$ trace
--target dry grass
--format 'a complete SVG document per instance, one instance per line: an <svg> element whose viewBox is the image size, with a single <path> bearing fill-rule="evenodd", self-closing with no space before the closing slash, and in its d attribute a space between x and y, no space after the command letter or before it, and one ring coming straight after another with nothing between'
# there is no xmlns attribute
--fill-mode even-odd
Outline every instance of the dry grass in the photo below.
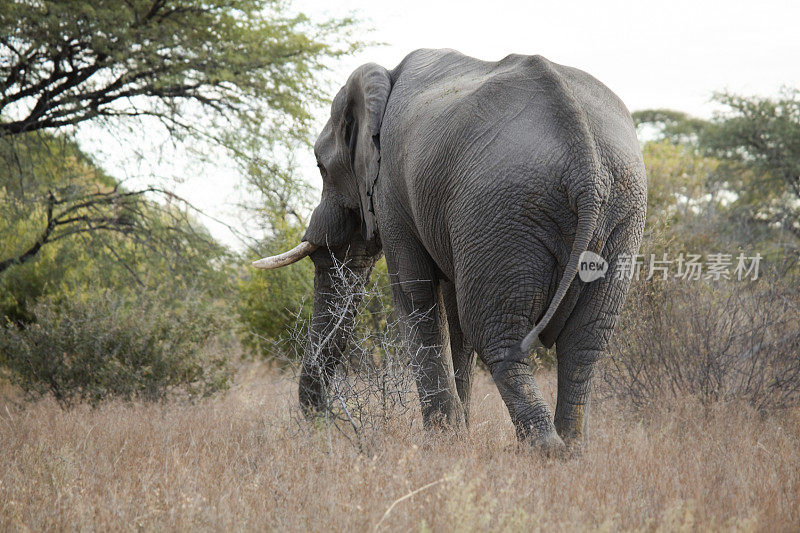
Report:
<svg viewBox="0 0 800 533"><path fill-rule="evenodd" d="M492 382L483 374L477 380L471 433L466 439L426 436L413 425L390 429L366 454L357 454L343 437L294 425L290 412L295 401L295 386L263 367L252 365L241 370L237 385L224 396L191 405L172 403L165 406L111 403L94 410L84 407L62 412L51 400L21 407L11 400L8 388L0 392L0 529L144 529L373 530L380 522L380 530L616 530L795 530L800 524L800 413L792 412L767 419L738 406L720 406L705 411L688 404L634 419L607 403L594 412L590 447L582 457L566 460L546 459L516 447L510 422ZM540 375L539 379L552 402L553 376Z"/></svg>

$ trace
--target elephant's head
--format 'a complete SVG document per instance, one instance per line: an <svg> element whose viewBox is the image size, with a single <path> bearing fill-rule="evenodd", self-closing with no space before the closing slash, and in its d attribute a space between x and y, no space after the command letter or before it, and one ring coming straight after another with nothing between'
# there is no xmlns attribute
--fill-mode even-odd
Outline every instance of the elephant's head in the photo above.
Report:
<svg viewBox="0 0 800 533"><path fill-rule="evenodd" d="M378 175L380 159L380 131L384 112L391 89L391 79L386 69L375 64L366 64L355 70L333 100L330 117L315 143L314 150L323 181L321 201L314 211L302 242L295 248L283 254L255 261L254 266L267 269L278 268L310 256L315 265L314 307L309 347L306 351L300 379L300 402L306 414L324 408L328 382L348 343L346 332L350 331L360 296L343 295L340 284L360 292L380 252L380 240L372 204L372 190ZM346 269L338 268L344 262Z"/></svg>

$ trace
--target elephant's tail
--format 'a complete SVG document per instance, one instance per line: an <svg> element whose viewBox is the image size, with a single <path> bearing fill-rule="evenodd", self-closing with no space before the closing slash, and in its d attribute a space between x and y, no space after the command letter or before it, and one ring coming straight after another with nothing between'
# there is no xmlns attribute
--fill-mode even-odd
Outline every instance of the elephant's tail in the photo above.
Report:
<svg viewBox="0 0 800 533"><path fill-rule="evenodd" d="M578 219L575 237L570 255L566 267L555 294L544 316L526 336L521 343L522 352L527 354L536 339L552 318L572 283L579 269L579 262L581 254L587 250L596 227L599 214L600 197L595 194L591 201L586 203L584 207L578 210Z"/></svg>

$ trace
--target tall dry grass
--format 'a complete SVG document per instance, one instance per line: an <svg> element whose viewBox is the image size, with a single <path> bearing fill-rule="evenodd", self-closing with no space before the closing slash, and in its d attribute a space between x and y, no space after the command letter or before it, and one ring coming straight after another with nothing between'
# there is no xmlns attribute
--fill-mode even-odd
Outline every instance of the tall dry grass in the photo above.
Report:
<svg viewBox="0 0 800 533"><path fill-rule="evenodd" d="M463 439L425 434L418 430L418 421L398 423L360 455L342 435L298 424L292 414L296 393L294 385L263 366L251 365L240 371L237 384L226 395L193 404L170 403L165 405L107 403L94 410L85 406L64 412L52 400L20 406L9 389L0 392L0 529L181 530L376 530L556 530L796 530L800 525L800 413L792 411L764 419L741 405L721 404L704 409L688 401L631 416L623 406L606 403L594 408L590 444L581 458L547 459L516 446L513 429L495 387L486 375L477 376L471 432ZM541 374L537 377L552 403L554 377Z"/></svg>

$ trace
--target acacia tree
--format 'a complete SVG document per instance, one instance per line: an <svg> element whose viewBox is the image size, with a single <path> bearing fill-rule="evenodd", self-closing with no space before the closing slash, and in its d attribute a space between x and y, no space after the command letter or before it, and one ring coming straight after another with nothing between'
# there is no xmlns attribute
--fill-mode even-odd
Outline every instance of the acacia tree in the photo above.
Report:
<svg viewBox="0 0 800 533"><path fill-rule="evenodd" d="M2 207L6 216L14 202L40 214L42 227L37 237L8 257L0 258L0 271L30 259L46 244L73 234L102 231L133 235L149 231L144 216L155 210L138 208L143 201L156 206L153 188L128 190L112 182L101 188L94 184L50 180L34 172L23 172L23 156L47 150L28 150L29 143L42 144L41 132L71 135L77 126L88 121L102 121L110 128L134 119L155 120L179 139L193 138L222 144L242 156L242 147L258 139L266 145L305 138L311 110L326 94L313 75L331 59L354 50L359 44L345 42L353 23L349 18L316 24L303 14L290 14L287 3L274 0L47 0L30 1L0 0L0 148L17 170L1 177L9 199ZM50 135L44 145L56 138Z"/></svg>
<svg viewBox="0 0 800 533"><path fill-rule="evenodd" d="M755 221L779 226L800 239L800 156L800 91L786 88L777 98L747 97L729 93L720 93L715 96L716 101L724 105L727 109L720 113L704 128L700 139L701 145L708 153L729 163L729 180L740 192L739 206L745 214Z"/></svg>
<svg viewBox="0 0 800 533"><path fill-rule="evenodd" d="M217 117L259 125L275 111L303 123L308 117L309 104L319 101L321 94L314 81L313 73L324 66L326 59L351 51L353 44L343 44L340 38L352 23L348 19L313 25L304 15L286 16L286 4L270 0L69 0L26 2L3 0L0 4L0 89L0 134L5 135L76 124L97 117L154 116L175 128L193 131L194 125L187 121L182 104L193 102Z"/></svg>
<svg viewBox="0 0 800 533"><path fill-rule="evenodd" d="M709 120L699 119L680 112L668 110L646 110L633 113L636 124L654 127L659 138L697 150L698 154L717 159L721 167L711 176L716 186L736 194L730 211L740 222L770 228L777 227L800 239L800 130L800 91L786 88L775 98L744 96L726 92L716 93L713 100L724 107Z"/></svg>

